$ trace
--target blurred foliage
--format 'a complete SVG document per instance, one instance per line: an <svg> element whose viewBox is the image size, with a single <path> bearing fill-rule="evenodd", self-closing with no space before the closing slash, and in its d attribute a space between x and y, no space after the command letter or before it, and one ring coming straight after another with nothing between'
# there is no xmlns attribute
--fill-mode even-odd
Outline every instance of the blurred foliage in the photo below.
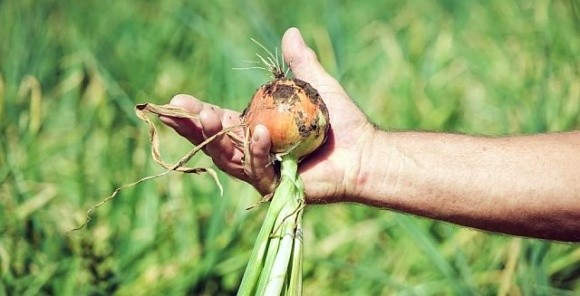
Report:
<svg viewBox="0 0 580 296"><path fill-rule="evenodd" d="M250 36L275 49L286 28L298 25L326 68L340 81L372 120L385 129L412 129L497 135L579 129L580 121L580 5L576 0L492 1L242 1L142 1L0 0L0 259L0 295L185 295L225 295L235 293L265 209L245 210L259 198L250 187L221 174L226 196L220 197L210 177L171 175L123 192L109 204L99 208L87 229L67 235L68 231L83 221L86 210L120 185L160 171L150 160L146 127L138 122L132 109L136 103L147 101L165 103L176 93L189 93L215 104L241 110L261 83L268 79L262 71L234 71L260 50L250 40ZM345 204L310 207L305 214L305 291L307 295L450 294L568 295L580 289L580 250L573 245L496 235L382 210ZM176 161L191 145L164 128L161 134L165 158ZM192 165L212 165L202 156L194 159Z"/></svg>

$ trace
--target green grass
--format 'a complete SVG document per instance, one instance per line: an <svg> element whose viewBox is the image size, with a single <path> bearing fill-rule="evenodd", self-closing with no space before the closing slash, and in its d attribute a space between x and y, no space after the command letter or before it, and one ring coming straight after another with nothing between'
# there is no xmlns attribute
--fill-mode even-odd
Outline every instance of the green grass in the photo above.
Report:
<svg viewBox="0 0 580 296"><path fill-rule="evenodd" d="M133 104L148 101L165 104L176 93L190 93L213 103L241 110L266 77L263 72L233 71L260 50L250 40L251 36L271 48L278 46L282 34L288 26L299 26L326 68L340 80L368 116L382 127L395 130L432 130L494 135L579 129L580 125L580 8L575 0L546 1L344 1L340 5L330 1L213 1L195 5L194 1L0 1L0 295L117 295L222 295L236 292L266 208L244 210L259 198L249 186L220 174L226 192L223 198L209 176L172 175L129 189L98 210L87 229L67 236L65 232L82 222L86 210L120 185L162 171L150 159L146 128L132 112ZM308 207L304 219L305 250L304 285L306 294L335 295L447 295L490 294L569 295L580 288L580 253L577 246L490 234L406 215L355 205L341 205ZM163 152L168 160L178 160L191 146L167 129L162 129ZM206 157L194 158L192 165L212 165Z"/></svg>

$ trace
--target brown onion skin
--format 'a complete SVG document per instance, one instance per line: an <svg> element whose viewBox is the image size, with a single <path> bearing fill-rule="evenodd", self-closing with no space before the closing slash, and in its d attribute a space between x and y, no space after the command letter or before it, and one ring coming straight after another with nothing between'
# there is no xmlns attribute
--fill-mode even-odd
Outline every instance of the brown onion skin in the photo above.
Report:
<svg viewBox="0 0 580 296"><path fill-rule="evenodd" d="M271 153L281 156L289 154L299 160L311 153L324 143L330 126L328 111L317 90L306 82L295 78L278 78L261 86L256 92L247 108L243 112L241 116L242 122L247 124L251 134L257 124L262 124L268 128L272 142Z"/></svg>

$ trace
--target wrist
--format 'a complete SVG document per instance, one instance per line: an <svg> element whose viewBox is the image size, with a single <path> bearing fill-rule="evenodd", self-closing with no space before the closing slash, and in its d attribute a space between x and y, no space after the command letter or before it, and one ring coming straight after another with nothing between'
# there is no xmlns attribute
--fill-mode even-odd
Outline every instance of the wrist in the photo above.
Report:
<svg viewBox="0 0 580 296"><path fill-rule="evenodd" d="M402 179L401 177L403 160L405 156L396 147L390 133L381 130L373 127L373 130L369 137L369 141L362 152L360 163L360 169L353 184L354 192L347 200L353 202L379 207L393 207L391 200L396 193L397 187L402 185Z"/></svg>
<svg viewBox="0 0 580 296"><path fill-rule="evenodd" d="M380 177L381 173L380 168L385 165L386 159L384 155L386 151L386 132L382 131L375 127L369 124L369 128L360 139L362 139L357 161L359 165L357 170L353 172L350 179L344 184L347 184L344 199L346 201L367 204L369 200L374 196L379 195L381 191L378 187L385 182Z"/></svg>

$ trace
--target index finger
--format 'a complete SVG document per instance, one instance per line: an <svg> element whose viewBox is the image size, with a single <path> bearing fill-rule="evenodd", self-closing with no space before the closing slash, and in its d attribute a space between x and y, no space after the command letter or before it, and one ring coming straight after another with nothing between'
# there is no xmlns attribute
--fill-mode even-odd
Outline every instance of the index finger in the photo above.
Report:
<svg viewBox="0 0 580 296"><path fill-rule="evenodd" d="M204 139L201 133L201 126L200 121L186 118L177 118L165 116L159 116L160 120L167 125L171 127L179 134L195 144L201 143ZM171 99L170 104L187 110L197 115L203 108L203 103L199 100L192 96L180 94L175 96Z"/></svg>

